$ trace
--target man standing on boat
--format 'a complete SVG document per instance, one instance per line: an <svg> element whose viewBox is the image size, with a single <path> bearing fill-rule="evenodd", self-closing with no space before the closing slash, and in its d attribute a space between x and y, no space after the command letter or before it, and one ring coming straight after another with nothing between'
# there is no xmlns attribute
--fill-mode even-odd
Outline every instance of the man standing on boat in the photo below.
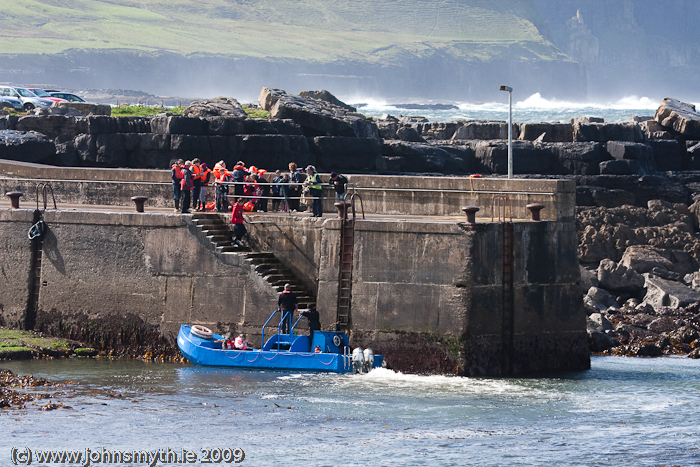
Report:
<svg viewBox="0 0 700 467"><path fill-rule="evenodd" d="M284 334L289 334L294 313L298 310L298 303L297 296L293 293L291 284L285 284L283 292L279 295L278 302L278 309L281 313L282 321L282 325L281 332Z"/></svg>

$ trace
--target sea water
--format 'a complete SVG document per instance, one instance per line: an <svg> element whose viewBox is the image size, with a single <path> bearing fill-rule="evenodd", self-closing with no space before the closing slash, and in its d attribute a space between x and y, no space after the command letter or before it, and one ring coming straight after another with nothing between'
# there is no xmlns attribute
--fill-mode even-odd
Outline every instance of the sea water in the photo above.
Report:
<svg viewBox="0 0 700 467"><path fill-rule="evenodd" d="M570 118L581 117L598 117L609 123L629 121L633 117L653 117L661 101L661 98L631 96L625 97L609 102L588 102L584 103L545 99L539 93L520 99L513 97L512 114L513 122L522 123L555 122L568 123ZM429 103L422 101L423 105L440 103L452 105L457 108L442 110L434 110L429 108L407 109L396 103L392 104L382 100L364 100L360 97L348 101L361 106L357 110L366 115L380 118L386 115L422 116L433 122L448 122L460 120L477 120L508 121L508 94L503 91L501 101L484 103L451 102L439 101Z"/></svg>
<svg viewBox="0 0 700 467"><path fill-rule="evenodd" d="M2 362L0 366L21 374L31 374L62 382L74 381L73 389L50 400L71 407L44 412L35 408L48 402L44 399L24 410L0 409L0 465L10 465L12 448L128 451L166 449L181 452L182 448L203 455L202 449L242 449L246 456L241 465L370 466L511 466L622 466L697 465L700 461L700 427L697 409L700 405L700 361L683 358L639 358L593 357L591 370L532 378L479 378L407 375L380 368L365 375L344 375L243 371L168 363L75 359Z"/></svg>

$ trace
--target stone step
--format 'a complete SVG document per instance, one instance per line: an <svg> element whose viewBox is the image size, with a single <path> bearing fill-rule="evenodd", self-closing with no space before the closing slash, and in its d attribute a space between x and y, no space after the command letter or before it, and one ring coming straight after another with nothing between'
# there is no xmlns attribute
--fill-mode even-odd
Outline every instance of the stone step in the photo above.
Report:
<svg viewBox="0 0 700 467"><path fill-rule="evenodd" d="M231 239L231 235L214 235L212 236L207 236L206 238L213 243L223 242L224 241L228 241Z"/></svg>
<svg viewBox="0 0 700 467"><path fill-rule="evenodd" d="M253 252L248 255L248 258L272 258L276 259L275 255L273 253L267 252Z"/></svg>

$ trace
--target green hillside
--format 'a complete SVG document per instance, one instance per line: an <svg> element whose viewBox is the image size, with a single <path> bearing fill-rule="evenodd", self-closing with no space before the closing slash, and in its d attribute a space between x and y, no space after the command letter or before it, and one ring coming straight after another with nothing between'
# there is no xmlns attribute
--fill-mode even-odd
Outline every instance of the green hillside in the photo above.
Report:
<svg viewBox="0 0 700 467"><path fill-rule="evenodd" d="M541 20L530 2L522 0L165 0L11 0L0 0L0 52L5 53L56 53L70 49L135 49L150 52L163 51L186 54L232 54L259 57L280 57L329 62L341 59L356 59L367 61L400 59L402 54L409 53L414 56L431 55L437 52L468 59L487 59L517 41L522 59L567 59L541 36L536 25Z"/></svg>

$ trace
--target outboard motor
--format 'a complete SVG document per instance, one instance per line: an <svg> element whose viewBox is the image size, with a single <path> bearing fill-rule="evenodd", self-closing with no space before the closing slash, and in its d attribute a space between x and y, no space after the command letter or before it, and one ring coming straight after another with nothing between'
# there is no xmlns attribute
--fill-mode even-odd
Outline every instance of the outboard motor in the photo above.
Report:
<svg viewBox="0 0 700 467"><path fill-rule="evenodd" d="M363 353L364 359L364 372L368 372L373 369L374 365L374 354L372 349L367 348L366 350L365 348Z"/></svg>
<svg viewBox="0 0 700 467"><path fill-rule="evenodd" d="M364 356L363 349L358 347L353 350L352 355L352 361L353 369L355 373L364 373L365 360Z"/></svg>

